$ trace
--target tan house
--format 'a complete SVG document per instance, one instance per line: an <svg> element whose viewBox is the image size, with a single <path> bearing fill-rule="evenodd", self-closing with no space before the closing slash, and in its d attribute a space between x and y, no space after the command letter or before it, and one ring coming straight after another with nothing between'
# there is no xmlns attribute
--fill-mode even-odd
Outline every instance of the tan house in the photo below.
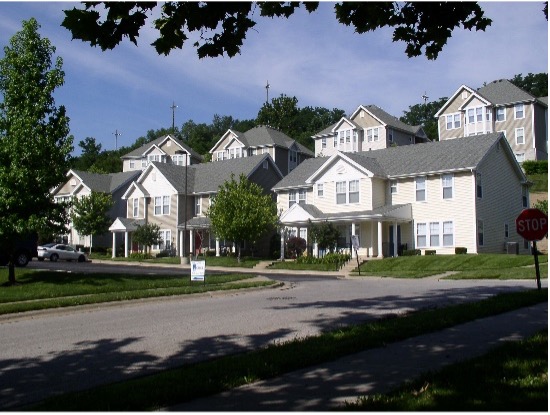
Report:
<svg viewBox="0 0 550 415"><path fill-rule="evenodd" d="M374 150L397 146L421 143L429 141L421 126L411 126L403 122L374 105L361 105L348 117L344 117L336 123L313 136L315 143L315 155L319 157L330 156L339 152L358 152Z"/></svg>
<svg viewBox="0 0 550 415"><path fill-rule="evenodd" d="M212 156L211 160L214 162L229 159L246 157L263 154L269 154L281 172L285 175L291 171L305 159L313 157L313 152L304 146L280 131L267 126L259 126L251 129L244 133L229 129L218 141L209 152Z"/></svg>
<svg viewBox="0 0 550 415"><path fill-rule="evenodd" d="M84 196L88 196L94 191L111 194L114 204L108 215L114 220L118 216L126 216L126 202L121 199L128 187L139 175L140 171L134 171L106 174L93 173L75 170L69 170L66 176L66 181L52 191L54 199L58 201L67 201ZM74 228L70 221L68 234L60 236L64 243L73 245L94 246L110 246L109 233L94 236L92 242L89 235L80 235Z"/></svg>
<svg viewBox="0 0 550 415"><path fill-rule="evenodd" d="M113 258L118 250L123 249L125 257L138 249L137 245L132 243L132 234L138 226L147 223L154 223L159 225L161 233L161 244L152 247L153 253L168 250L174 255L183 256L205 250L216 250L216 255L220 255L220 250L224 245L224 241L219 241L210 231L210 222L206 215L212 199L222 184L234 175L237 180L242 173L251 181L261 186L267 193L283 176L268 153L239 159L226 160L213 163L194 164L187 167L167 163L151 162L121 197L127 206L127 214L116 219L109 229L113 234ZM115 240L117 234L123 235L124 247L116 246Z"/></svg>
<svg viewBox="0 0 550 415"><path fill-rule="evenodd" d="M548 160L548 130L547 97L536 98L504 78L490 83L476 90L465 85L461 86L435 115L438 119L439 140L445 140L495 132L502 132L508 141L518 162L522 162L526 160Z"/></svg>
<svg viewBox="0 0 550 415"><path fill-rule="evenodd" d="M202 162L202 156L183 142L171 135L165 135L154 140L128 153L121 157L123 164L123 171L142 171L152 162L168 163L182 166L194 164Z"/></svg>
<svg viewBox="0 0 550 415"><path fill-rule="evenodd" d="M353 234L358 237L360 244L358 254L362 257L382 257L399 255L403 249L434 250L438 254L454 254L457 247L466 248L468 253L501 253L516 249L521 253L529 253L528 244L515 231L515 219L522 209L529 206L528 182L503 134L493 133L456 140L448 140L354 153L338 152L329 157L319 157L305 161L273 188L278 197L278 208L282 211L281 222L291 233L307 239L308 223L331 222L340 228L339 248L349 249Z"/></svg>

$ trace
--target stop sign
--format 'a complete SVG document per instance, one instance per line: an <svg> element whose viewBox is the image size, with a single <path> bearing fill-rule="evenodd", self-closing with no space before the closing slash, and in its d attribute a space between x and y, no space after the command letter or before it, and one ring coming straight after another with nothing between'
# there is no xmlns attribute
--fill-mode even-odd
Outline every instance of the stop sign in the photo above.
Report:
<svg viewBox="0 0 550 415"><path fill-rule="evenodd" d="M516 219L516 227L517 233L525 239L531 241L535 241L543 239L548 232L548 216L538 209L534 208L524 209Z"/></svg>

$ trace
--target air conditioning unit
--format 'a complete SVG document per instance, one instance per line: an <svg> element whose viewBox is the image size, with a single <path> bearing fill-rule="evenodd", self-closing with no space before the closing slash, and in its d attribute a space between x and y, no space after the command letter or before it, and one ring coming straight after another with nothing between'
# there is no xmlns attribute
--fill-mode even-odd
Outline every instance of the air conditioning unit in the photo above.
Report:
<svg viewBox="0 0 550 415"><path fill-rule="evenodd" d="M519 254L519 244L516 242L507 242L506 245L506 253L509 254L515 254L515 255Z"/></svg>

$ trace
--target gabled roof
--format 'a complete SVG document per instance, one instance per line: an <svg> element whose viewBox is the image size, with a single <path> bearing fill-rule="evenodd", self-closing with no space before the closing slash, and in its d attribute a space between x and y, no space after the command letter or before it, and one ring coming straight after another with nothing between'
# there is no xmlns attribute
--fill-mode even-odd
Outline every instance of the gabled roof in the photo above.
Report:
<svg viewBox="0 0 550 415"><path fill-rule="evenodd" d="M197 152L187 145L182 141L170 135L164 135L152 141L147 143L140 147L126 154L121 157L122 159L131 158L141 158L143 154L147 153L150 149L150 148L155 146L158 147L162 146L167 140L170 140L180 147L184 151L188 153L193 157L199 160L202 160L202 156Z"/></svg>
<svg viewBox="0 0 550 415"><path fill-rule="evenodd" d="M338 155L343 159L350 159L372 172L377 176L387 179L402 177L411 177L423 175L470 170L476 169L491 148L496 146L499 141L504 151L508 151L511 160L515 163L518 176L525 177L515 159L508 143L501 133L492 133L490 134L480 135L456 139L393 147L357 153ZM280 190L308 186L307 180L316 172L322 169L324 165L329 165L334 159L334 155L329 158L323 157L307 160L301 164L282 180L274 186L273 190Z"/></svg>
<svg viewBox="0 0 550 415"><path fill-rule="evenodd" d="M496 106L528 101L534 101L535 97L505 79L501 79L492 82L478 89L477 92L483 97L487 98L492 104Z"/></svg>
<svg viewBox="0 0 550 415"><path fill-rule="evenodd" d="M422 130L421 126L412 126L405 123L400 120L396 117L388 113L382 109L375 105L361 105L357 109L352 116L352 119L361 108L371 114L373 117L377 119L383 124L394 129L402 130L402 131L413 134L418 134Z"/></svg>
<svg viewBox="0 0 550 415"><path fill-rule="evenodd" d="M185 176L187 173L187 193L192 194L197 194L214 193L234 174L236 180L242 174L248 177L254 173L257 169L261 168L264 161L270 162L270 167L282 178L282 174L273 161L269 154L268 154L225 160L213 163L206 163L191 165L187 167L174 165L165 163L152 162L150 166L153 166L163 175L179 194L185 194ZM139 178L144 177L146 172Z"/></svg>
<svg viewBox="0 0 550 415"><path fill-rule="evenodd" d="M351 125L355 128L363 128L354 121L346 117L342 117L336 124L334 124L331 130L331 132L333 132L340 127L343 123L347 123Z"/></svg>
<svg viewBox="0 0 550 415"><path fill-rule="evenodd" d="M293 144L297 145L300 152L313 156L313 152L306 147L297 142L282 132L268 126L257 126L243 133L233 130L228 130L216 144L214 145L210 151L211 153L218 147L220 143L227 135L229 131L246 147L258 147L275 146L287 149L291 148Z"/></svg>
<svg viewBox="0 0 550 415"><path fill-rule="evenodd" d="M140 175L140 171L131 171L106 174L94 173L70 169L66 176L73 175L82 181L82 185L93 191L107 193L111 194L123 186L129 183ZM65 183L63 183L54 190L54 193L58 191Z"/></svg>

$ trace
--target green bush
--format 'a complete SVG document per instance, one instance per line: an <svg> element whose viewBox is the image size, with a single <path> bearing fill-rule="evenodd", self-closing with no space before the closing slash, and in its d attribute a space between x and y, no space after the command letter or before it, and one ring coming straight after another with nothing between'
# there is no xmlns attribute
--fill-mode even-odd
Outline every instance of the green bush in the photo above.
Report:
<svg viewBox="0 0 550 415"><path fill-rule="evenodd" d="M410 256L421 255L421 250L417 249L410 249L408 250L403 250L402 256Z"/></svg>
<svg viewBox="0 0 550 415"><path fill-rule="evenodd" d="M540 160L536 161L532 160L529 160L522 163L522 166L524 170L527 175L540 174L548 173L548 161L546 160Z"/></svg>
<svg viewBox="0 0 550 415"><path fill-rule="evenodd" d="M459 255L460 254L467 254L467 248L463 247L455 247L455 254Z"/></svg>
<svg viewBox="0 0 550 415"><path fill-rule="evenodd" d="M130 259L143 260L152 259L152 255L148 254L136 252L135 253L131 253L129 256Z"/></svg>
<svg viewBox="0 0 550 415"><path fill-rule="evenodd" d="M436 255L436 250L425 250L425 255Z"/></svg>
<svg viewBox="0 0 550 415"><path fill-rule="evenodd" d="M340 264L349 261L352 257L348 254L333 253L329 253L322 258L323 262L321 263L330 264Z"/></svg>

